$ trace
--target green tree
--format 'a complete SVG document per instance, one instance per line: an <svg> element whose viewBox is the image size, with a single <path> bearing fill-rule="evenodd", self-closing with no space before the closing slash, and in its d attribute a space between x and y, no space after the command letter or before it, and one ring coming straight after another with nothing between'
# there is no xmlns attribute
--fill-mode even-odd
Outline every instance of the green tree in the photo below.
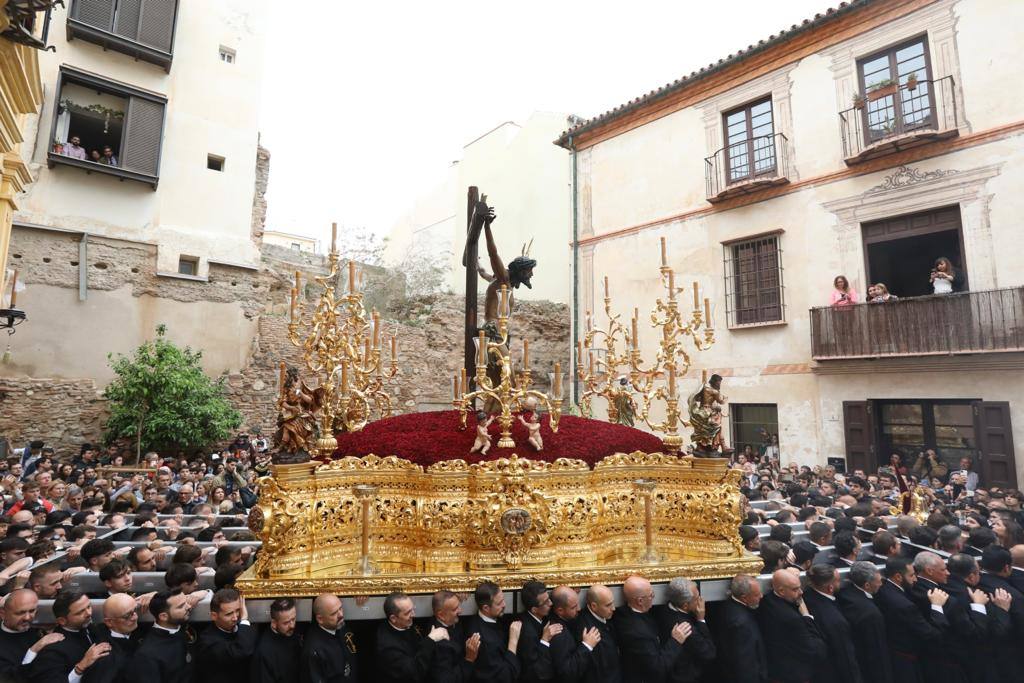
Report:
<svg viewBox="0 0 1024 683"><path fill-rule="evenodd" d="M223 379L214 381L205 375L200 365L202 354L187 347L182 349L166 338L166 325L156 327L157 338L143 343L129 356L108 354L108 361L117 377L105 388L104 396L109 402L110 415L105 425L105 438L108 443L119 438L132 438L136 442L136 463L143 449L169 452L195 449L228 438L241 422L241 416L228 402L224 394Z"/></svg>

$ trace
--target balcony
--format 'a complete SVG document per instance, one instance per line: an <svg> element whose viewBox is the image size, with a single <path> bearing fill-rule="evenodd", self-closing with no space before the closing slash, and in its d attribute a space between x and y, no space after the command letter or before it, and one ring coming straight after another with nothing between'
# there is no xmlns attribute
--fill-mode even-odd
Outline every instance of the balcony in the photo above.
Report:
<svg viewBox="0 0 1024 683"><path fill-rule="evenodd" d="M139 60L157 65L169 72L173 57L173 42L176 20L178 0L148 0L144 3L115 0L72 0L67 19L67 37L69 41L76 38L99 45L105 50L117 51Z"/></svg>
<svg viewBox="0 0 1024 683"><path fill-rule="evenodd" d="M879 84L854 101L854 106L839 113L845 163L850 166L878 157L943 139L955 137L959 135L955 89L952 75L936 80L908 80L904 78L902 83Z"/></svg>
<svg viewBox="0 0 1024 683"><path fill-rule="evenodd" d="M753 137L722 148L705 158L706 196L708 202L713 204L789 182L789 163L788 140L781 132L770 135Z"/></svg>
<svg viewBox="0 0 1024 683"><path fill-rule="evenodd" d="M910 298L882 304L862 304L844 307L821 307L810 310L813 359L817 361L967 354L1024 351L1024 287Z"/></svg>

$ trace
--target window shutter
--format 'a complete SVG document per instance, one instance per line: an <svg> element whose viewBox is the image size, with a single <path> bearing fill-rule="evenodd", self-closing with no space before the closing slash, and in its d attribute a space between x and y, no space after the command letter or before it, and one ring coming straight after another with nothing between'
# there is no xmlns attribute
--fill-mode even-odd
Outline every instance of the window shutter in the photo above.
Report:
<svg viewBox="0 0 1024 683"><path fill-rule="evenodd" d="M115 0L76 0L74 7L74 17L80 21L91 26L105 30L110 30L113 24Z"/></svg>
<svg viewBox="0 0 1024 683"><path fill-rule="evenodd" d="M146 45L170 53L171 49L175 18L177 6L177 0L144 0L142 7L138 33L138 41Z"/></svg>
<svg viewBox="0 0 1024 683"><path fill-rule="evenodd" d="M138 39L140 13L141 13L142 0L118 0L116 16L114 27L114 32L119 35L132 40Z"/></svg>
<svg viewBox="0 0 1024 683"><path fill-rule="evenodd" d="M129 170L153 176L157 176L163 127L164 104L132 96L129 106L124 137L124 148L122 152L122 166Z"/></svg>

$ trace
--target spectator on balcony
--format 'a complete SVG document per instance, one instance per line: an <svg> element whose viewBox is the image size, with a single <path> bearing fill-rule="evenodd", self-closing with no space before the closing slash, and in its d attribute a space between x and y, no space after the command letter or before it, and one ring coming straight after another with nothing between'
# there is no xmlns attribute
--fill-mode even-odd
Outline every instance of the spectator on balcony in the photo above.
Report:
<svg viewBox="0 0 1024 683"><path fill-rule="evenodd" d="M962 272L956 269L948 258L944 257L940 257L936 261L930 275L930 281L932 284L934 294L946 294L963 291L964 280Z"/></svg>
<svg viewBox="0 0 1024 683"><path fill-rule="evenodd" d="M93 149L89 154L89 159L95 163L101 163L102 156L99 150Z"/></svg>
<svg viewBox="0 0 1024 683"><path fill-rule="evenodd" d="M891 294L884 283L877 283L868 287L868 303L884 303L898 300L897 296Z"/></svg>
<svg viewBox="0 0 1024 683"><path fill-rule="evenodd" d="M858 303L858 295L852 288L844 275L837 275L834 280L834 290L831 295L830 305L838 307L853 305Z"/></svg>
<svg viewBox="0 0 1024 683"><path fill-rule="evenodd" d="M87 160L87 153L84 147L81 146L80 136L72 135L67 143L63 147L63 154L66 156L82 160Z"/></svg>
<svg viewBox="0 0 1024 683"><path fill-rule="evenodd" d="M98 160L101 164L113 166L119 166L117 158L114 154L112 148L109 146L104 146L102 157Z"/></svg>

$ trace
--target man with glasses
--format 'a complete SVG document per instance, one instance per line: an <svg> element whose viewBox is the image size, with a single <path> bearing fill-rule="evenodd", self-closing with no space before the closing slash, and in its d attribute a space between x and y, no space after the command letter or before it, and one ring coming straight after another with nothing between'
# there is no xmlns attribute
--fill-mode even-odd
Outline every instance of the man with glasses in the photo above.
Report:
<svg viewBox="0 0 1024 683"><path fill-rule="evenodd" d="M107 598L103 605L103 624L96 628L97 642L109 644L110 648L108 655L98 660L89 670L85 680L89 683L114 683L124 680L129 665L138 647L139 641L137 634L139 619L139 608L136 599L124 593L118 593Z"/></svg>
<svg viewBox="0 0 1024 683"><path fill-rule="evenodd" d="M672 628L664 644L660 642L658 624L651 612L654 595L650 582L639 576L628 577L623 586L623 594L626 604L617 608L612 622L619 647L624 681L628 683L635 681L665 681L679 654L683 645L692 633L692 628L688 622L680 622Z"/></svg>

